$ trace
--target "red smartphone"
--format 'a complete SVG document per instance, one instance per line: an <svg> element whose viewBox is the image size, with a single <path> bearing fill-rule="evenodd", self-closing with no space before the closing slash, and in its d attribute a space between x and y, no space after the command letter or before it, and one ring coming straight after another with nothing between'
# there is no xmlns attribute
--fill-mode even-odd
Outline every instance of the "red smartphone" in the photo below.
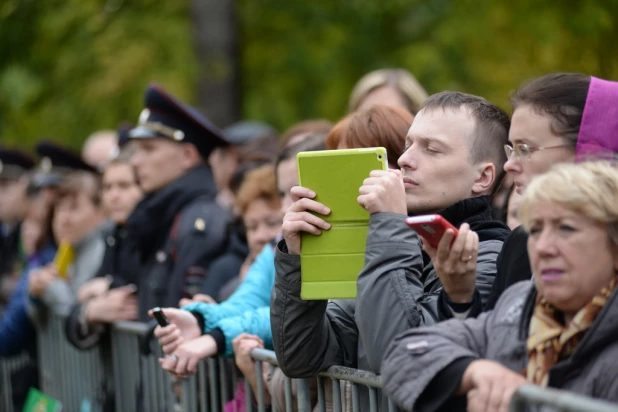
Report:
<svg viewBox="0 0 618 412"><path fill-rule="evenodd" d="M406 218L406 223L410 228L414 230L427 241L432 247L436 248L447 229L453 229L455 235L454 239L458 236L458 230L453 225L441 216L436 214L431 215L425 215Z"/></svg>

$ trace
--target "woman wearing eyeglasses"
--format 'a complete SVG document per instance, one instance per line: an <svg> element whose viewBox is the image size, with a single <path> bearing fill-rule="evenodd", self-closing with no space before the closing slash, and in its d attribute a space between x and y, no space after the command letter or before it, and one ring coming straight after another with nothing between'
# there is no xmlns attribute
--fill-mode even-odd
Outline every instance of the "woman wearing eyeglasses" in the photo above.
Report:
<svg viewBox="0 0 618 412"><path fill-rule="evenodd" d="M555 164L593 157L614 156L618 151L618 83L579 74L550 74L534 80L516 91L512 97L513 113L509 134L509 143L505 148L508 160L503 168L512 176L516 190L520 195L534 176L545 173ZM497 270L491 293L483 309L472 282L468 295L467 304L460 309L466 311L468 317L475 317L482 311L491 310L505 289L515 283L532 278L526 246L528 237L523 228L518 227L506 239L496 262ZM467 273L468 268L464 262L458 261L450 256L448 242L444 242L437 250L429 250L436 270L446 266L454 273Z"/></svg>
<svg viewBox="0 0 618 412"><path fill-rule="evenodd" d="M521 195L533 177L549 170L554 164L607 156L614 157L618 150L618 83L579 74L550 74L537 79L519 89L512 98L513 112L508 144L505 148L508 160L504 167L506 172L512 175L516 191ZM492 309L504 290L518 281L532 278L526 245L529 237L521 226L514 230L506 240L497 261L497 274L485 310Z"/></svg>

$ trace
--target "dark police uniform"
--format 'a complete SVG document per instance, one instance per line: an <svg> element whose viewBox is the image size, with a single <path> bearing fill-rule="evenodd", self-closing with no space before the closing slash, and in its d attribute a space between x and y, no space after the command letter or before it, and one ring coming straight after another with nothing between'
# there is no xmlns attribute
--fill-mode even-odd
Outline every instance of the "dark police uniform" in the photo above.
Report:
<svg viewBox="0 0 618 412"><path fill-rule="evenodd" d="M139 301L139 320L148 320L147 311L156 306L177 306L180 298L192 296L197 293L208 274L210 264L226 251L230 214L215 203L217 190L210 167L204 163L189 170L182 176L156 192L150 194L139 204L127 223L130 243L140 257L142 270L137 281ZM205 160L214 148L228 144L223 135L212 123L193 108L179 101L157 85L151 85L145 92L145 107L140 116L138 126L129 133L130 139L168 139L179 144L193 144Z"/></svg>
<svg viewBox="0 0 618 412"><path fill-rule="evenodd" d="M20 252L20 242L21 222L8 227L8 223L14 222L0 222L0 278L20 272L24 257ZM33 168L35 164L34 160L28 155L18 150L0 148L0 180L9 181L16 181ZM3 299L4 297L0 297L0 305Z"/></svg>

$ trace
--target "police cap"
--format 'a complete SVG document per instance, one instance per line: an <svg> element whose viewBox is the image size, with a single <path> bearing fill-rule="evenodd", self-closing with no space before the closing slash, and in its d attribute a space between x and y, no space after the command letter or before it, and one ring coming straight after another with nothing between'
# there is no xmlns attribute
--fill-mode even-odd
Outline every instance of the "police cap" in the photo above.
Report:
<svg viewBox="0 0 618 412"><path fill-rule="evenodd" d="M19 178L26 172L34 168L35 164L35 160L28 154L16 149L0 148L0 179L14 180Z"/></svg>
<svg viewBox="0 0 618 412"><path fill-rule="evenodd" d="M207 157L215 147L224 146L229 144L224 135L214 124L194 108L182 102L167 92L160 86L152 83L145 92L145 106L140 115L137 127L130 131L129 136L132 139L163 138L182 143L190 143L194 145L203 157Z"/></svg>

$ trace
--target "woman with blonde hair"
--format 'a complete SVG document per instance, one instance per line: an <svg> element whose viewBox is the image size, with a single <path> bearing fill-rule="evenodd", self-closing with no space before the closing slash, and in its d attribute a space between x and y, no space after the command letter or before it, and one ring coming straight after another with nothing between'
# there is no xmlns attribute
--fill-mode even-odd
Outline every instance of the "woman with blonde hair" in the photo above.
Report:
<svg viewBox="0 0 618 412"><path fill-rule="evenodd" d="M519 211L523 226L529 234L527 246L534 282L523 281L507 289L498 301L494 310L483 314L477 318L444 322L432 327L412 330L397 338L386 353L382 371L386 393L406 410L458 410L467 407L469 411L507 411L514 390L526 383L562 389L605 400L618 402L618 342L615 338L615 320L618 315L618 296L616 289L618 270L618 169L606 162L591 162L580 164L559 164L546 174L533 178L525 191Z"/></svg>
<svg viewBox="0 0 618 412"><path fill-rule="evenodd" d="M379 104L400 107L405 109L414 115L419 111L421 106L428 96L427 92L411 73L403 69L381 69L369 73L363 76L356 84L351 94L349 102L349 112L361 111L374 105Z"/></svg>

